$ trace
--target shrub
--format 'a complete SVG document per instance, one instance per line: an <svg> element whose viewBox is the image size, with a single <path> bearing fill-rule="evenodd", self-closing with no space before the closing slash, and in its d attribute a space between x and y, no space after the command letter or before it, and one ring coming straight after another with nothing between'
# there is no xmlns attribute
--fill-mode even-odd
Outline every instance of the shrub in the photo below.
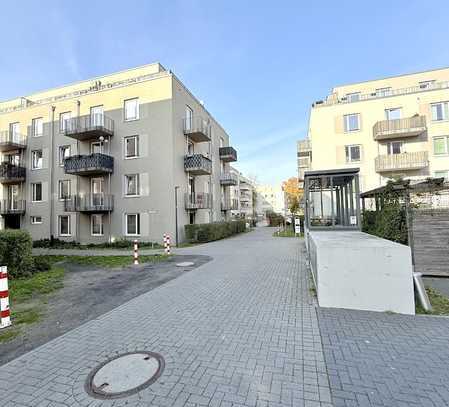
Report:
<svg viewBox="0 0 449 407"><path fill-rule="evenodd" d="M225 238L238 233L244 232L246 229L246 220L234 220L227 222L218 222L202 224L185 225L186 239L191 243L205 242L217 240Z"/></svg>
<svg viewBox="0 0 449 407"><path fill-rule="evenodd" d="M50 270L52 265L48 257L44 256L35 256L33 259L33 271L36 272L41 272Z"/></svg>
<svg viewBox="0 0 449 407"><path fill-rule="evenodd" d="M8 273L11 278L14 278L30 276L33 272L32 241L30 234L27 231L7 229L0 231L0 265L8 267Z"/></svg>
<svg viewBox="0 0 449 407"><path fill-rule="evenodd" d="M279 226L284 224L284 217L281 215L274 212L267 212L266 215L269 225L270 226Z"/></svg>

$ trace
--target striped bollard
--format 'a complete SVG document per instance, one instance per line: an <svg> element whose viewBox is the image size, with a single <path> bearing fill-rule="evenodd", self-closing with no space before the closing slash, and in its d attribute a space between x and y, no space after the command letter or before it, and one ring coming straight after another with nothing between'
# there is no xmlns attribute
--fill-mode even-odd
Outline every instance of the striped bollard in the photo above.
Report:
<svg viewBox="0 0 449 407"><path fill-rule="evenodd" d="M137 265L139 265L138 254L138 241L136 240L134 240L134 263L132 264Z"/></svg>
<svg viewBox="0 0 449 407"><path fill-rule="evenodd" d="M167 243L165 252L166 254L170 254L170 237L168 234L166 237L166 241Z"/></svg>
<svg viewBox="0 0 449 407"><path fill-rule="evenodd" d="M8 283L7 266L0 266L0 329L5 328L11 325L10 314L9 302Z"/></svg>

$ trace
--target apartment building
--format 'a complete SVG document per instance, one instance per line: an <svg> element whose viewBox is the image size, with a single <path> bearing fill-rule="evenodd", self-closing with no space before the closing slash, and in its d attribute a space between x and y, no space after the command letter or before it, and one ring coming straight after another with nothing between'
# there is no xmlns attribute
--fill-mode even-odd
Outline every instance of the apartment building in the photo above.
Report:
<svg viewBox="0 0 449 407"><path fill-rule="evenodd" d="M229 187L236 182L229 174L230 162L237 161L237 152L229 143L229 135L174 74L158 63L140 67L44 91L0 103L0 200L1 228L22 228L28 230L34 239L54 237L65 240L74 240L84 243L96 243L124 238L161 242L164 232L183 240L184 225L190 223L205 223L230 218Z"/></svg>
<svg viewBox="0 0 449 407"><path fill-rule="evenodd" d="M424 179L428 177L449 177L449 68L445 68L335 87L325 99L313 103L310 115L308 138L297 143L298 177L303 180L304 171L308 169L319 170L335 168L360 167L360 191L365 191L385 184L391 178Z"/></svg>
<svg viewBox="0 0 449 407"><path fill-rule="evenodd" d="M285 196L281 186L265 185L256 185L256 192L257 193L256 200L256 212L264 216L268 212L274 212L282 215L286 214L285 200Z"/></svg>

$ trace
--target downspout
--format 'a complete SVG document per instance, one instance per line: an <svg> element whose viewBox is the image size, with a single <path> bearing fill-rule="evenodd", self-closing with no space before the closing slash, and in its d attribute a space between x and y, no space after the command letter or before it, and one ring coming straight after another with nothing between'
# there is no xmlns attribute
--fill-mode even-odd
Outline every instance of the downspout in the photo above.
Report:
<svg viewBox="0 0 449 407"><path fill-rule="evenodd" d="M54 177L53 167L54 163L53 150L54 137L55 129L55 112L56 106L51 106L52 111L52 115L51 124L52 122L51 132L49 158L50 162L49 167L50 177L50 220L49 224L50 230L50 235L51 245L54 241L53 229L54 231L54 182L53 175Z"/></svg>
<svg viewBox="0 0 449 407"><path fill-rule="evenodd" d="M76 212L75 214L76 218L76 240L78 240L81 244L80 239L80 216L81 216L80 212ZM76 194L73 200L74 200L75 204L75 210L76 208L76 203L78 199L80 191L79 192L80 182L80 176L76 174ZM77 100L77 117L76 124L77 128L79 126L80 108L80 104L81 104L80 100ZM80 142L77 138L77 155L80 155Z"/></svg>

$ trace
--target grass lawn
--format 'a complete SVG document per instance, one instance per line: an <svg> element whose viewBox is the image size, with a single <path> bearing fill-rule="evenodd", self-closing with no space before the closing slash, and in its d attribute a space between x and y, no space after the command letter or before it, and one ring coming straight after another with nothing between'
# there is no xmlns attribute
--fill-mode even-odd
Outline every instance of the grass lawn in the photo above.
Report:
<svg viewBox="0 0 449 407"><path fill-rule="evenodd" d="M52 262L60 262L69 263L86 266L92 266L114 268L127 266L133 264L133 259L132 255L124 256L120 255L106 256L91 256L57 255L45 255L41 257L46 257ZM154 255L139 255L139 263L153 263L162 261L166 261L170 255L160 254Z"/></svg>
<svg viewBox="0 0 449 407"><path fill-rule="evenodd" d="M289 229L287 230L282 230L279 232L277 232L277 231L273 233L273 236L278 237L298 237L294 232L293 230ZM300 236L303 236L302 232Z"/></svg>
<svg viewBox="0 0 449 407"><path fill-rule="evenodd" d="M416 304L416 314L441 315L449 315L449 298L443 295L436 290L430 287L425 287L431 304L433 309L431 312L426 312L421 306L417 300Z"/></svg>

